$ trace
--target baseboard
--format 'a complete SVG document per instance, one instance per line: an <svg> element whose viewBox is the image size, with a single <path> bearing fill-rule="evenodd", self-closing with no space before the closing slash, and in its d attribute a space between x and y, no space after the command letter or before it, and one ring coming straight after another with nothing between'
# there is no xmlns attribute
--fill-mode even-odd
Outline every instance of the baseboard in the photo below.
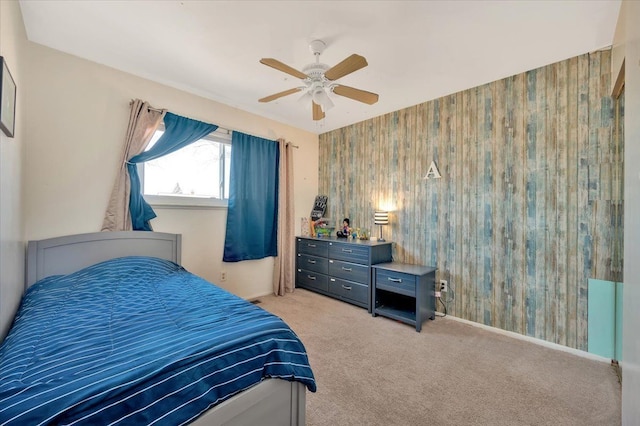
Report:
<svg viewBox="0 0 640 426"><path fill-rule="evenodd" d="M250 302L253 302L257 300L262 297L263 297L274 294L273 293L273 291L269 291L265 292L262 292L252 295L248 297L245 297L245 301L246 300Z"/></svg>
<svg viewBox="0 0 640 426"><path fill-rule="evenodd" d="M540 339L505 330L460 318L449 315L442 317L437 317L456 321L510 337L529 342L542 346L560 351L569 353L574 355L593 360L609 364L612 362L612 359L604 357L581 350L550 342Z"/></svg>

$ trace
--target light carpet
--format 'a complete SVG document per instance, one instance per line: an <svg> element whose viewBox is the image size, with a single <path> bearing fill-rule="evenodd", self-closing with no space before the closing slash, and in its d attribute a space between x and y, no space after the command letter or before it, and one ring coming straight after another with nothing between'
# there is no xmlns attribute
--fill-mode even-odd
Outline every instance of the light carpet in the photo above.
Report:
<svg viewBox="0 0 640 426"><path fill-rule="evenodd" d="M381 317L374 318L364 309L301 289L282 297L269 296L261 298L260 306L284 319L300 337L306 347L318 386L317 393L307 393L307 426L388 425L621 425L621 391L617 376L611 365L538 345L441 317L424 323L421 334L414 327Z"/></svg>

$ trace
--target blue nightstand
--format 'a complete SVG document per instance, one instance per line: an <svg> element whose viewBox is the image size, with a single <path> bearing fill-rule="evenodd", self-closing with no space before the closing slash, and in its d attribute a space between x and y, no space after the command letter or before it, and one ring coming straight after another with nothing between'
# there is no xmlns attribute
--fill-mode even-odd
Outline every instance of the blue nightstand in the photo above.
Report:
<svg viewBox="0 0 640 426"><path fill-rule="evenodd" d="M394 319L415 326L417 332L421 332L422 324L427 318L435 319L435 273L437 268L428 266L412 265L394 262L372 265L373 271L372 313L374 317L379 315Z"/></svg>

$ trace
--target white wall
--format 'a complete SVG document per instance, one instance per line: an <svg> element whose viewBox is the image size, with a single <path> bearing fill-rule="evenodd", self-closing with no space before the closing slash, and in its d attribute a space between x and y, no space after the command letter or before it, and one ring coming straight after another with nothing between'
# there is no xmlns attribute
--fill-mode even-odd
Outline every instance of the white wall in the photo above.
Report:
<svg viewBox="0 0 640 426"><path fill-rule="evenodd" d="M22 174L23 147L25 142L24 119L24 101L23 56L22 49L25 33L19 6L17 2L0 1L0 55L6 60L17 87L15 138L8 138L0 130L0 342L4 337L8 330L23 291L25 245L22 200Z"/></svg>
<svg viewBox="0 0 640 426"><path fill-rule="evenodd" d="M318 139L316 135L250 114L243 111L140 78L27 41L25 84L28 88L26 104L25 203L26 237L30 240L77 233L99 231L118 165L129 114L129 100L139 98L158 108L165 108L174 113L258 136L274 139L282 137L300 147L294 151L295 207L296 217L308 216L317 191L318 159ZM271 292L272 259L225 264L221 262L226 220L226 209L180 209L156 208L158 218L151 221L155 231L182 233L183 237L183 265L189 270L245 298L254 298ZM223 268L227 273L227 281L219 282L220 273Z"/></svg>
<svg viewBox="0 0 640 426"><path fill-rule="evenodd" d="M623 340L622 369L622 425L636 425L640 424L640 362L640 280L640 219L640 145L640 25L640 1L623 1L615 39L614 52L624 52L617 55L612 65L615 77L623 56L625 60L625 181L624 266Z"/></svg>
<svg viewBox="0 0 640 426"><path fill-rule="evenodd" d="M619 73L622 67L625 55L625 40L624 40L626 33L626 21L623 17L626 8L623 0L621 7L614 34L614 39L612 44L611 65L611 85L612 89L616 81Z"/></svg>

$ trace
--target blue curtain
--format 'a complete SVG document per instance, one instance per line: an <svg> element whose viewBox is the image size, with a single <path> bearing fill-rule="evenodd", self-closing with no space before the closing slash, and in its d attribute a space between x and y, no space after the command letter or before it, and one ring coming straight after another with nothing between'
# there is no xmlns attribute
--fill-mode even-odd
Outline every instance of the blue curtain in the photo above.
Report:
<svg viewBox="0 0 640 426"><path fill-rule="evenodd" d="M129 205L133 230L139 230L152 231L150 220L157 216L151 207L143 198L139 177L136 164L152 160L171 153L196 141L216 130L218 126L180 116L167 112L164 118L165 132L151 149L133 157L129 160L127 166L131 183L131 191Z"/></svg>
<svg viewBox="0 0 640 426"><path fill-rule="evenodd" d="M232 153L230 169L230 182L227 221L223 261L231 262L277 256L277 221L279 148L275 141L260 138L233 131L232 137Z"/></svg>

